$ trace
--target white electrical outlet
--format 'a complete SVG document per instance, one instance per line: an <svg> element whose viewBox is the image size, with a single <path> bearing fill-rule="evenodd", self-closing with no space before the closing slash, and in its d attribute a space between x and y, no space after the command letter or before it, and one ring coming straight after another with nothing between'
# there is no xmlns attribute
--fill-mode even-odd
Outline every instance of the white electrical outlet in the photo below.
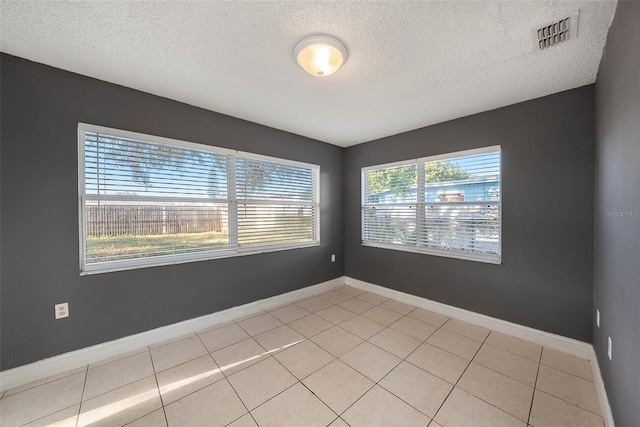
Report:
<svg viewBox="0 0 640 427"><path fill-rule="evenodd" d="M608 357L610 361L612 358L612 342L611 337L608 337Z"/></svg>
<svg viewBox="0 0 640 427"><path fill-rule="evenodd" d="M335 259L335 254L332 254L331 257L331 262L334 263L336 258Z"/></svg>
<svg viewBox="0 0 640 427"><path fill-rule="evenodd" d="M600 313L598 309L596 311L596 322L598 329L600 326Z"/></svg>
<svg viewBox="0 0 640 427"><path fill-rule="evenodd" d="M59 304L55 305L55 319L59 319L69 317L69 310L68 303L61 303L63 304Z"/></svg>

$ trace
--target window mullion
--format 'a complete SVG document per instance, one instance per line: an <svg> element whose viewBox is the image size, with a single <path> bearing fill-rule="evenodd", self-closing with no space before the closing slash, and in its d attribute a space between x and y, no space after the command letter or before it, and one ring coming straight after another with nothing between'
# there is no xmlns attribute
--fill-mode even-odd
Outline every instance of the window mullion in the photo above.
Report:
<svg viewBox="0 0 640 427"><path fill-rule="evenodd" d="M416 246L419 247L423 245L423 234L425 218L424 212L425 202L425 166L424 162L417 162L416 197Z"/></svg>
<svg viewBox="0 0 640 427"><path fill-rule="evenodd" d="M236 173L236 165L237 157L230 155L228 165L228 187L227 189L229 201L228 208L228 221L229 243L229 249L237 249L238 245L238 219L237 217L238 213L236 183L237 178Z"/></svg>

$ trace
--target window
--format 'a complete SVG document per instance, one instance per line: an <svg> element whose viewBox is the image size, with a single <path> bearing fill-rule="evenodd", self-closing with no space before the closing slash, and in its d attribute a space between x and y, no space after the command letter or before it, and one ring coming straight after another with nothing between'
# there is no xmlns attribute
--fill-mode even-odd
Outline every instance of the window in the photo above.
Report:
<svg viewBox="0 0 640 427"><path fill-rule="evenodd" d="M319 244L319 166L192 143L83 124L79 124L80 264L82 273L102 272L310 246Z"/></svg>
<svg viewBox="0 0 640 427"><path fill-rule="evenodd" d="M410 251L500 264L501 260L501 191L500 146L483 148L384 165L362 168L362 245Z"/></svg>

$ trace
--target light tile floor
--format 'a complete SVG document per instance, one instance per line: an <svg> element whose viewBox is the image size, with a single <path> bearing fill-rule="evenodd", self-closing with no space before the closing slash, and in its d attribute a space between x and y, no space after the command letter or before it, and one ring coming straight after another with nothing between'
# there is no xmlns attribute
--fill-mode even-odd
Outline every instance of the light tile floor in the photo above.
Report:
<svg viewBox="0 0 640 427"><path fill-rule="evenodd" d="M4 426L163 426L412 426L603 426L589 361L367 292L345 287L166 342L141 349L7 391L0 399L0 424Z"/></svg>

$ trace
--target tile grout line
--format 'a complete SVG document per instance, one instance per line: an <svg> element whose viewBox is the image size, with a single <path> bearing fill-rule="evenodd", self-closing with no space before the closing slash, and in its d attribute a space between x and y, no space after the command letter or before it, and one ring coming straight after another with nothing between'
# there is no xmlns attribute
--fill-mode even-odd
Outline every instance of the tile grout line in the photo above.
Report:
<svg viewBox="0 0 640 427"><path fill-rule="evenodd" d="M57 414L75 406L80 404L74 404L69 406L68 406L55 411L55 412L47 414L34 420L29 421L23 424L20 424L21 427L24 426L28 426L28 425L53 415ZM76 417L76 424L77 422L77 416L79 415L79 411Z"/></svg>
<svg viewBox="0 0 640 427"><path fill-rule="evenodd" d="M533 393L530 406L529 413L527 420L527 424L531 424L531 415L534 401L537 388L537 382L540 370L541 363L542 357L542 353L544 352L544 348L543 346L540 352L540 357L536 373L536 377L534 383L533 389Z"/></svg>
<svg viewBox="0 0 640 427"><path fill-rule="evenodd" d="M114 356L95 362L92 364L88 364L88 371L99 368L112 363L122 361L141 354L144 353L143 348L147 348L150 353L150 346L145 346L129 352L123 354L134 353L123 357L118 357L119 355ZM103 363L92 368L91 369L91 365L95 365L95 363L99 363L105 360L112 358L112 357L116 357L116 359L109 362Z"/></svg>
<svg viewBox="0 0 640 427"><path fill-rule="evenodd" d="M7 393L16 388L23 387L29 384L29 383L6 390L2 391L0 395L0 400L14 396L18 395L27 391L61 380L66 379L71 376L81 373L83 371L78 371L80 372L71 373L60 377L53 380L47 381L41 384L36 385L26 388L25 389L7 396ZM57 375L66 374L68 372L72 372L76 370L80 369L80 367L73 369L63 372ZM85 365L85 370L87 369L88 365ZM42 381L49 377L41 379ZM33 382L37 382L37 380Z"/></svg>
<svg viewBox="0 0 640 427"><path fill-rule="evenodd" d="M591 413L598 416L604 420L603 414L599 414L581 406L566 400L563 397L557 396L551 392L540 389L537 388L537 375L536 378L536 387L533 389L535 394L535 390L539 390L544 393L561 400L566 403ZM565 371L561 369L542 363L542 356L544 352L544 346L543 346L540 357L540 363L538 369L538 373L541 366L546 366L544 367L550 368L584 381L591 382L595 389L595 382L581 377ZM598 403L600 403L598 397ZM597 391L596 394L597 397Z"/></svg>
<svg viewBox="0 0 640 427"><path fill-rule="evenodd" d="M429 424L433 421L438 411L436 411L432 417L428 415L421 410L417 408L413 405L391 391L387 389L382 385L378 384L403 362L405 362L426 373L433 376L438 379L444 381L449 384L449 382L426 370L420 367L415 365L406 359L408 359L419 348L426 343L428 339L444 326L444 325L450 318L438 327L434 325L424 322L423 323L436 327L436 329L426 338L412 351L403 359L390 371L381 378L376 384L397 398L422 414L426 415L430 419ZM403 317L409 317L409 314L416 310L413 310ZM441 405L443 404L446 399L445 397ZM447 398L450 393L450 391L447 395ZM445 352L447 350L441 349ZM455 386L451 389L455 388ZM420 319L413 319L416 320Z"/></svg>
<svg viewBox="0 0 640 427"><path fill-rule="evenodd" d="M433 419L423 412L417 408L416 408L411 404L387 389L383 386L379 384L380 382L381 381L385 378L404 361L411 364L411 365L415 366L406 360L409 356L415 352L419 347L425 343L427 339L437 332L437 330L441 328L439 326L437 329L424 340L417 347L404 358L400 358L401 360L388 372L379 380L378 381L374 381L374 384L368 389L357 399L342 412L339 416L342 420L342 415L345 413L359 401L377 385L397 398L403 402L417 411L421 414L423 414L432 421ZM363 340L363 342L367 342L379 348L384 351L388 352L388 351L377 346L373 343L369 342L367 338L366 340ZM347 364L350 367L360 374L371 380L371 379L367 377L363 374L358 371ZM398 321L405 317L407 317L409 313L413 312L415 310L411 310L408 314L401 317ZM389 326L391 325L387 326L383 329L383 330L391 327ZM420 369L424 371L422 368L416 366L416 368ZM369 339L374 336L378 334L377 333L373 335L369 338ZM431 375L434 375L429 372L425 371ZM346 363L341 360L341 362L346 364ZM399 331L397 331L401 333L403 332ZM380 333L381 331L377 332ZM425 323L427 322L422 322ZM436 325L431 325L434 326ZM434 416L435 418L435 413Z"/></svg>
<svg viewBox="0 0 640 427"><path fill-rule="evenodd" d="M83 391L81 395L81 399L76 420L75 426L78 427L80 416L82 412L82 408L84 401L84 395L86 390L88 378L89 370L89 364L87 364L87 367L85 373L85 379L83 387Z"/></svg>
<svg viewBox="0 0 640 427"><path fill-rule="evenodd" d="M162 394L160 390L158 379L157 377L158 373L155 368L155 364L153 360L153 357L151 353L151 349L152 348L148 347L149 351L149 356L151 360L153 370L159 397L160 399L161 406L165 420L166 425L168 426L168 419L166 413L164 401ZM180 342L182 340L180 340L176 342ZM197 334L195 335L199 338ZM158 347L156 348L160 348L162 347Z"/></svg>
<svg viewBox="0 0 640 427"><path fill-rule="evenodd" d="M278 363L292 375L298 381L292 385L286 388L280 392L273 396L271 398L257 406L255 409L265 404L277 396L294 386L299 383L308 390L330 410L337 416L332 422L334 422L336 419L341 418L340 414L337 414L335 410L334 410L325 402L311 390L304 384L302 380L299 379L285 366L272 354L271 355L276 361ZM307 378L320 370L329 364L334 362L339 359L341 363L343 363L353 369L353 368L340 359L340 357L337 357L331 353L327 352L329 354L333 357L333 360L322 366L306 376L304 377ZM349 408L355 404L358 400L372 389L376 384L377 386L377 382L374 382L373 386L370 388L351 405L345 409L342 413L346 412ZM316 316L332 324L332 326L324 331L320 332L314 336L318 335L324 332L332 327L340 327L336 324L333 324L333 323L325 319L320 316L317 316L317 312L315 313L310 313L312 314L316 314ZM328 350L324 349L316 343L309 337L309 338L305 337L305 339L310 341L325 351L327 351ZM338 304L325 300L326 301L332 304L332 306L338 306ZM355 371L366 378L369 378L364 375L358 371L354 369L354 372ZM264 350L268 352L260 343L258 343ZM351 333L351 332L345 330L346 332ZM367 340L363 340L364 343ZM362 344L363 343L359 343L358 345ZM347 353L346 351L343 355ZM381 349L385 351L387 350ZM402 362L400 360L400 362L398 364ZM394 368L392 369L395 369L395 365ZM350 319L345 320L346 321ZM354 298L349 298L352 299ZM329 308L331 307L326 307ZM321 311L323 310L318 310ZM343 323L345 322L340 322ZM255 417L254 420L255 422Z"/></svg>
<svg viewBox="0 0 640 427"><path fill-rule="evenodd" d="M255 363L229 375L228 377L224 370L220 369L223 374L225 378L225 379L232 389L240 401L247 411L247 413L252 418L256 425L259 425L257 421L251 412L252 410L257 408L257 407L250 410L249 409L246 404L240 396L239 394L229 379L229 377L244 370L254 366L269 359L268 358L268 357L263 360ZM251 338L255 343L267 353L271 358L275 359L261 344L252 337ZM233 422L247 414L244 414L231 422ZM220 368L215 359L214 360L214 361L218 367L219 368ZM238 326L244 330L239 324ZM267 401L270 400L269 398ZM269 331L264 331L267 332ZM262 402L265 403L267 402Z"/></svg>
<svg viewBox="0 0 640 427"><path fill-rule="evenodd" d="M474 355L458 378L450 391L442 402L438 409L435 413L432 420L435 420L435 418L453 392L456 388L457 385L460 381L476 356L482 346L486 341L491 332L489 332L482 342L480 346ZM485 401L471 393L468 393L483 401ZM496 406L490 404L489 402L485 402L492 406ZM501 409L496 407L501 411ZM506 411L502 411L507 413ZM514 416L510 414L509 414L509 415ZM513 417L516 418L518 417Z"/></svg>

